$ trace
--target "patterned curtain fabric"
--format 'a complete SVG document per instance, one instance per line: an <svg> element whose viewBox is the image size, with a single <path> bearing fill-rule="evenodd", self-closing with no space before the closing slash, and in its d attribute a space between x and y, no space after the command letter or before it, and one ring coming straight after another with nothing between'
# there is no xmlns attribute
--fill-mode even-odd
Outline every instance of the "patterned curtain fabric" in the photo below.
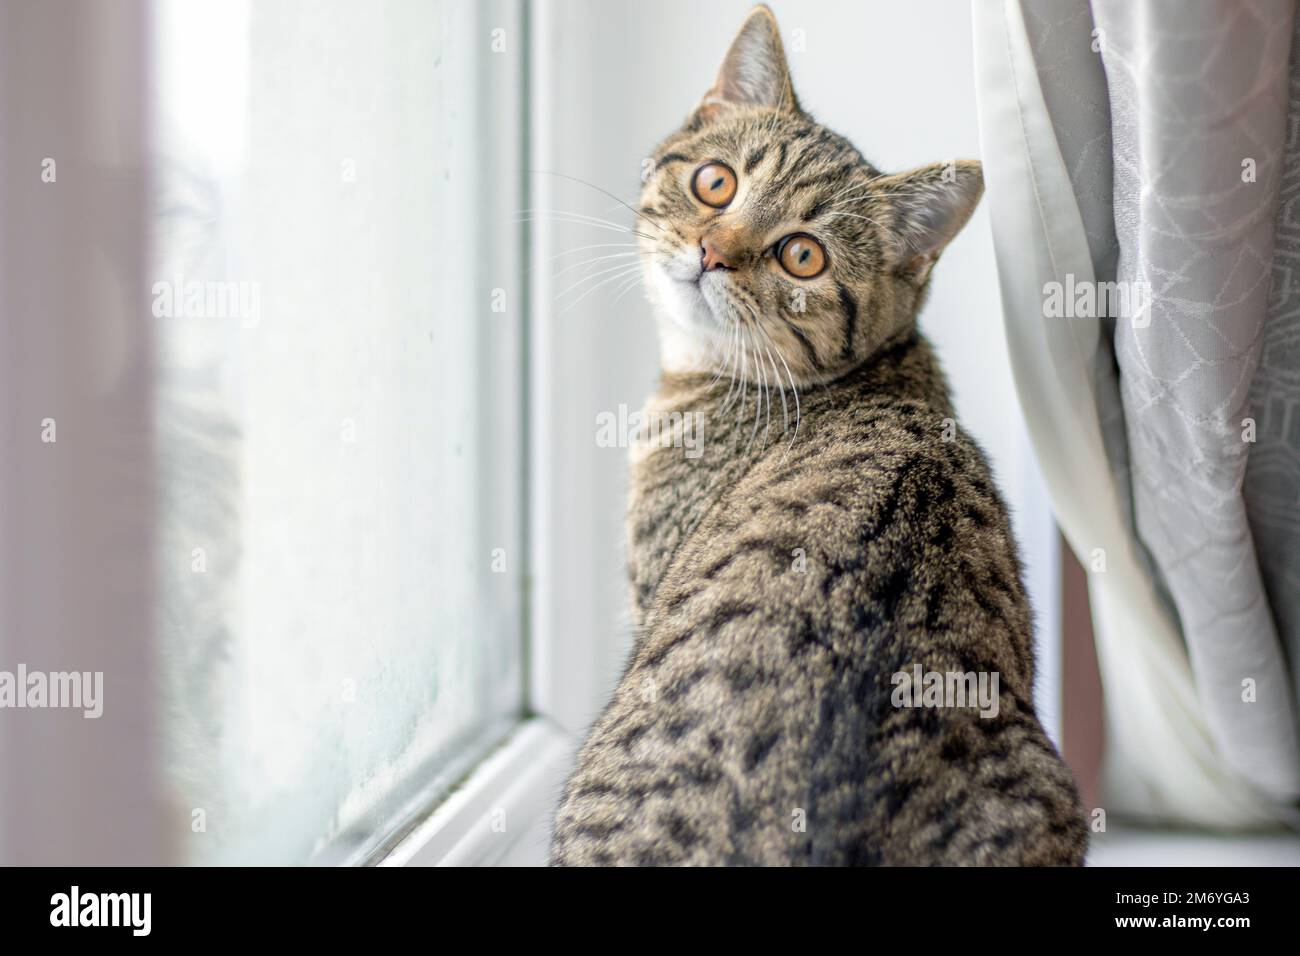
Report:
<svg viewBox="0 0 1300 956"><path fill-rule="evenodd" d="M983 150L1004 301L1005 322L1017 385L1063 529L1089 575L1108 716L1107 797L1130 814L1214 825L1248 825L1292 819L1289 805L1300 792L1300 746L1294 705L1300 646L1300 277L1300 175L1296 88L1291 63L1294 2L1180 4L1171 0L1010 0L974 4ZM1101 289L1124 292L1119 310L1063 315L1045 304L1049 287Z"/></svg>
<svg viewBox="0 0 1300 956"><path fill-rule="evenodd" d="M1249 525L1260 562L1264 588L1278 633L1283 639L1298 699L1300 703L1300 15L1295 17L1288 82L1288 114L1279 193L1275 211L1272 277L1267 315L1258 349L1258 365L1250 382L1248 401L1257 425L1256 442L1250 447L1243 493Z"/></svg>

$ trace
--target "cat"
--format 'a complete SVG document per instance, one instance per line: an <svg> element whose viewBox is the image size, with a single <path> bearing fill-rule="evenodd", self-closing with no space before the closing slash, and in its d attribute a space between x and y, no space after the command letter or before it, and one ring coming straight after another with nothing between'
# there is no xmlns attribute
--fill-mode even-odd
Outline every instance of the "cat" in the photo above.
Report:
<svg viewBox="0 0 1300 956"><path fill-rule="evenodd" d="M936 164L893 176L876 171L848 141L816 122L798 105L774 16L763 6L753 9L727 53L715 84L686 122L658 147L636 211L649 288L659 316L662 380L645 417L670 423L633 448L628 531L636 640L626 672L581 750L555 816L552 865L1081 865L1088 838L1075 783L1034 713L1032 619L1007 513L979 447L959 430L943 373L916 325L932 266L975 209L984 187L977 161ZM679 445L685 421L704 439L689 456ZM992 693L991 708L973 700L976 686Z"/></svg>

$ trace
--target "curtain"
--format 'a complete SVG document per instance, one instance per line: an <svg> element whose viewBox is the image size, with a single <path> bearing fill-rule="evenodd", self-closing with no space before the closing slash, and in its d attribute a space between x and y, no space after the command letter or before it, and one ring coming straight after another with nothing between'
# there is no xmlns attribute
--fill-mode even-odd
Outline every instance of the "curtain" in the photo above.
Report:
<svg viewBox="0 0 1300 956"><path fill-rule="evenodd" d="M1107 806L1131 817L1219 826L1247 826L1294 821L1293 801L1300 792L1300 756L1295 707L1300 628L1300 302L1290 268L1300 255L1300 148L1291 52L1295 10L1290 0L1250 3L1008 0L974 4L976 63L982 145L1008 343L1017 388L1063 531L1088 573L1108 719L1103 785Z"/></svg>
<svg viewBox="0 0 1300 956"><path fill-rule="evenodd" d="M153 181L147 112L139 94L149 83L148 9L141 0L106 5L7 1L0 4L0 415L0 670L100 675L100 715L86 720L82 708L4 708L0 713L0 866L132 866L164 863L166 805L153 788L153 742L147 732L157 716L152 691L153 513L150 356L152 347L147 276L147 201Z"/></svg>

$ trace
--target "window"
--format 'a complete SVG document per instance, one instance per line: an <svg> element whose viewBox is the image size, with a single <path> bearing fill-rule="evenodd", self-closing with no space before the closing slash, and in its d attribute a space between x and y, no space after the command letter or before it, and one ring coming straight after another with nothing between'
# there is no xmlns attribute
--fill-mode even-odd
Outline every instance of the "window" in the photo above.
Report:
<svg viewBox="0 0 1300 956"><path fill-rule="evenodd" d="M166 781L183 861L201 863L359 862L372 857L385 836L437 798L518 724L523 713L522 302L518 300L521 165L520 58L494 54L494 38L510 42L517 10L509 3L156 3L153 37L156 168L152 271L156 388L158 622Z"/></svg>

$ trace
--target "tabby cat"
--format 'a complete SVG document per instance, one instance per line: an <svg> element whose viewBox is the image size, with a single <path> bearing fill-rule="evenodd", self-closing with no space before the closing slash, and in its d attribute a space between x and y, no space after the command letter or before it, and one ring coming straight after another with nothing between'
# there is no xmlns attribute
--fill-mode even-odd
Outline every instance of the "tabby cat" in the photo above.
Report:
<svg viewBox="0 0 1300 956"><path fill-rule="evenodd" d="M774 17L760 6L751 13L726 56L717 81L689 120L658 147L637 215L648 283L660 314L662 381L645 414L668 425L635 447L628 532L637 639L622 681L578 757L555 821L551 862L558 865L1070 865L1083 861L1087 832L1073 779L1034 714L1031 614L1006 511L979 447L958 429L944 377L916 322L934 261L971 215L984 188L979 163L962 161L884 176L847 141L811 119L795 98ZM693 455L678 440L693 421L705 440Z"/></svg>

